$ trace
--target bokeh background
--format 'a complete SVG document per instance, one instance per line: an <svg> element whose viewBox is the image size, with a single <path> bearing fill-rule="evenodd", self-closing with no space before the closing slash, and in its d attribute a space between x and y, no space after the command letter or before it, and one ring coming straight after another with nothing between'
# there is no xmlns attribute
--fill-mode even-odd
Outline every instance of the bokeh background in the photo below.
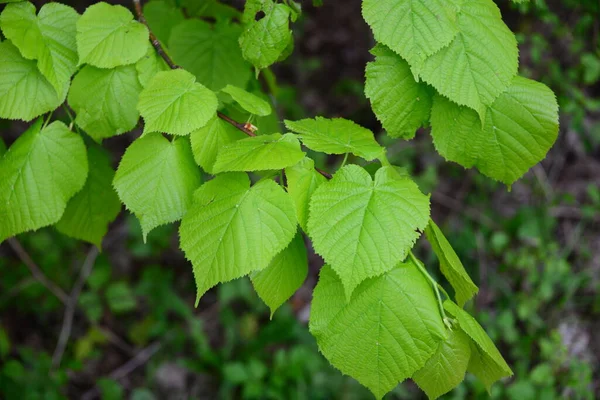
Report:
<svg viewBox="0 0 600 400"><path fill-rule="evenodd" d="M11 399L288 399L371 399L371 395L351 378L342 376L320 355L307 329L311 295L322 260L311 254L309 278L295 296L270 319L268 308L258 299L247 279L240 279L209 291L196 309L192 269L179 250L176 225L155 229L144 245L138 221L124 210L111 226L101 253L50 228L23 235L0 245L0 398ZM444 161L434 150L427 130L418 133L415 140L393 142L381 134L377 139L389 146L392 163L409 168L424 192L432 194L432 213L481 290L470 308L501 350L516 376L493 386L492 399L600 399L600 2L596 0L531 0L531 4L516 5L506 0L498 0L504 19L519 39L521 74L544 82L556 92L561 109L560 136L547 158L509 189L477 173ZM293 27L297 48L289 59L273 69L279 86L275 100L280 120L317 116L349 118L377 132L382 131L363 94L365 64L371 59L372 36L360 13L360 0L323 0L324 6L315 9L310 1L303 2L304 15ZM469 375L463 384L444 398L451 399L489 398L484 387ZM406 381L385 398L394 399L424 399L414 384ZM116 162L138 131L105 141ZM0 121L0 135L9 145L26 127L25 123ZM438 263L422 240L416 249L433 272ZM333 170L342 160L331 158L318 160L324 169ZM82 12L91 1L64 1ZM74 304L68 301L74 287L82 289ZM82 281L79 276L91 267L90 277ZM72 327L63 326L72 312ZM228 2L237 8L244 2Z"/></svg>

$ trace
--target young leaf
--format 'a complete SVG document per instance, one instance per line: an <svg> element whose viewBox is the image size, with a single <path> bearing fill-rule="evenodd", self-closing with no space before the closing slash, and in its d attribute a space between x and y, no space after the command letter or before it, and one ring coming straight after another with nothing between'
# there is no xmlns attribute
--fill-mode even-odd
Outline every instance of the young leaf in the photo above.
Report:
<svg viewBox="0 0 600 400"><path fill-rule="evenodd" d="M293 203L285 191L272 180L261 181L251 188L248 176L244 173L231 173L220 175L203 185L194 195L194 203L183 219L180 228L180 245L188 259L192 262L198 291L197 299L217 283L224 282L244 276L253 271L259 271L269 266L272 259L288 245L296 233L297 227Z"/></svg>
<svg viewBox="0 0 600 400"><path fill-rule="evenodd" d="M247 137L244 133L234 127L216 116L214 116L206 126L194 131L190 135L192 149L196 163L202 167L207 172L211 174L216 174L213 169L219 151L228 144L243 139Z"/></svg>
<svg viewBox="0 0 600 400"><path fill-rule="evenodd" d="M364 159L370 161L382 155L384 150L376 141L372 132L349 120L340 118L328 119L321 117L317 117L314 119L305 119L297 121L284 121L287 128L292 131L300 134L300 138L305 146L313 150L330 154L340 154L351 153Z"/></svg>
<svg viewBox="0 0 600 400"><path fill-rule="evenodd" d="M465 311L452 302L448 300L444 302L444 308L457 319L460 327L472 340L472 350L468 370L480 379L486 386L489 390L494 382L504 377L512 376L513 372L507 364L500 353L484 330L474 318Z"/></svg>
<svg viewBox="0 0 600 400"><path fill-rule="evenodd" d="M38 60L38 67L40 71L52 85L56 92L62 92L65 86L76 69L78 59L76 42L75 38L76 32L76 25L79 15L73 8L59 3L48 3L41 8L38 17L34 5L26 1L7 5L0 17L0 25L4 34L20 51L24 58Z"/></svg>
<svg viewBox="0 0 600 400"><path fill-rule="evenodd" d="M139 114L136 107L142 87L139 82L137 72L133 65L106 69L101 69L90 66L83 67L74 78L69 92L68 99L69 104L76 113L75 123L99 143L103 139L130 131L135 127L139 119Z"/></svg>
<svg viewBox="0 0 600 400"><path fill-rule="evenodd" d="M89 242L101 248L102 239L108 230L108 224L116 218L121 209L121 203L117 194L112 187L113 178L115 173L110 164L110 160L106 152L98 147L93 146L88 149L89 172L84 188L70 200L60 221L56 224L56 228L61 232L71 237Z"/></svg>
<svg viewBox="0 0 600 400"><path fill-rule="evenodd" d="M376 60L367 64L366 73L365 94L370 100L374 112L386 131L391 137L407 139L412 139L417 129L427 124L430 116L433 92L427 85L415 81L409 67L408 63L385 46L379 45L371 51L376 56Z"/></svg>
<svg viewBox="0 0 600 400"><path fill-rule="evenodd" d="M73 133L61 122L54 122L42 129L42 120L40 119L15 141L0 161L0 241L17 234L51 225L59 221L68 202L84 185L88 171L88 165L85 146L81 137Z"/></svg>
<svg viewBox="0 0 600 400"><path fill-rule="evenodd" d="M122 202L134 213L141 223L144 239L151 230L158 226L179 220L186 212L192 201L193 194L201 182L200 172L194 161L189 142L186 138L178 138L171 142L160 134L154 133L142 137L133 142L125 152L116 173L113 184Z"/></svg>
<svg viewBox="0 0 600 400"><path fill-rule="evenodd" d="M164 44L167 45L173 28L186 19L181 9L167 1L163 0L151 0L143 6L143 14L150 28L156 37Z"/></svg>
<svg viewBox="0 0 600 400"><path fill-rule="evenodd" d="M151 80L156 74L160 72L167 71L170 69L162 57L159 56L153 46L149 42L148 47L146 54L134 65L138 74L138 78L140 83L142 87L146 87Z"/></svg>
<svg viewBox="0 0 600 400"><path fill-rule="evenodd" d="M469 362L471 355L471 340L461 329L455 329L451 331L446 339L440 343L436 351L423 367L412 376L413 381L424 391L430 399L435 399L450 391L460 384L464 378Z"/></svg>
<svg viewBox="0 0 600 400"><path fill-rule="evenodd" d="M315 336L320 350L332 365L351 376L370 389L377 398L381 398L398 384L423 367L436 350L440 341L445 338L446 333L431 286L413 263L399 264L381 276L364 281L355 291L348 302L345 296L345 287L332 268L328 266L322 268L318 284L314 291L310 319L310 331Z"/></svg>
<svg viewBox="0 0 600 400"><path fill-rule="evenodd" d="M146 27L133 19L133 14L126 8L120 5L110 5L104 2L99 2L87 8L77 23L77 46L79 54L79 65L86 63L101 68L113 68L117 66L133 64L146 54L146 45L149 39L149 34Z"/></svg>
<svg viewBox="0 0 600 400"><path fill-rule="evenodd" d="M264 10L265 16L258 21L252 22L239 38L239 42L242 52L243 57L250 62L258 69L262 69L266 68L277 61L285 50L292 39L292 33L289 27L290 8L283 4L277 4L268 9Z"/></svg>
<svg viewBox="0 0 600 400"><path fill-rule="evenodd" d="M365 20L370 26L377 41L389 47L409 63L415 73L419 71L421 65L426 58L447 46L458 33L456 18L457 9L452 3L445 0L363 0L362 12Z"/></svg>
<svg viewBox="0 0 600 400"><path fill-rule="evenodd" d="M482 121L485 117L485 106L491 104L507 88L518 69L518 51L515 36L502 21L500 11L492 0L465 0L461 6L457 21L460 31L449 45L426 59L420 71L421 78L437 89L440 94L459 104L476 110Z"/></svg>
<svg viewBox="0 0 600 400"><path fill-rule="evenodd" d="M213 169L214 173L239 171L278 170L294 165L304 158L305 154L300 148L300 144L293 134L289 134L283 135L277 133L269 135L264 135L248 138L234 142L223 147L219 151Z"/></svg>
<svg viewBox="0 0 600 400"><path fill-rule="evenodd" d="M255 95L235 86L228 85L220 91L228 94L245 110L251 114L261 116L266 116L272 113L271 105L266 101Z"/></svg>
<svg viewBox="0 0 600 400"><path fill-rule="evenodd" d="M295 293L305 280L308 272L308 267L307 252L301 232L297 232L294 238L287 247L274 258L266 269L250 274L252 283L258 295L270 308L272 317L276 310Z"/></svg>
<svg viewBox="0 0 600 400"><path fill-rule="evenodd" d="M553 92L541 83L516 76L507 90L487 109L483 127L475 112L465 107L461 107L440 96L434 98L431 121L433 142L438 152L448 160L456 162L467 168L475 166L485 175L509 185L516 181L530 168L543 159L557 138L558 130L558 106Z"/></svg>
<svg viewBox="0 0 600 400"><path fill-rule="evenodd" d="M222 23L211 25L204 21L193 19L189 19L174 27L169 44L170 53L176 63L195 75L200 83L215 91L220 90L228 84L232 84L239 87L245 87L252 76L251 66L243 57L238 42L241 31L240 27L234 24Z"/></svg>
<svg viewBox="0 0 600 400"><path fill-rule="evenodd" d="M17 49L9 41L5 41L0 44L0 92L0 118L30 120L42 114L55 109L64 101L68 88L68 81L58 95L53 87L39 71L35 61L24 59Z"/></svg>
<svg viewBox="0 0 600 400"><path fill-rule="evenodd" d="M477 293L478 289L469 276L460 260L451 245L433 220L430 220L425 232L427 239L431 245L434 252L439 259L441 271L448 280L454 289L457 304L461 307Z"/></svg>
<svg viewBox="0 0 600 400"><path fill-rule="evenodd" d="M181 70L158 72L140 94L138 108L145 121L144 134L151 132L163 132L175 135L187 135L193 131L206 125L215 114L218 106L218 101L214 93L196 81L195 77L187 71Z"/></svg>
<svg viewBox="0 0 600 400"><path fill-rule="evenodd" d="M325 177L316 171L314 167L314 161L307 156L298 163L285 169L285 173L287 180L287 190L295 204L297 219L304 232L308 232L307 226L309 214L309 208L310 200L315 190L323 183L327 181Z"/></svg>
<svg viewBox="0 0 600 400"><path fill-rule="evenodd" d="M421 193L415 183L408 179L399 177L392 167L384 167L378 170L373 180L367 171L356 165L348 165L338 171L330 181L322 184L312 195L308 228L315 249L338 274L344 286L348 299L355 288L367 278L379 275L390 270L403 260L427 224L429 217L429 198Z"/></svg>

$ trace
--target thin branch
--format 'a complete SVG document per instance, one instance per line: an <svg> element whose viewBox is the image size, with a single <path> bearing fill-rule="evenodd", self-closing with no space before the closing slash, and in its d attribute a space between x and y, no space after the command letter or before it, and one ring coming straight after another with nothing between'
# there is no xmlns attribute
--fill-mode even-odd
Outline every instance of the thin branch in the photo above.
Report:
<svg viewBox="0 0 600 400"><path fill-rule="evenodd" d="M218 111L217 112L218 117L230 124L247 135L251 137L253 137L257 135L251 130L247 128L245 124L236 121L224 114Z"/></svg>

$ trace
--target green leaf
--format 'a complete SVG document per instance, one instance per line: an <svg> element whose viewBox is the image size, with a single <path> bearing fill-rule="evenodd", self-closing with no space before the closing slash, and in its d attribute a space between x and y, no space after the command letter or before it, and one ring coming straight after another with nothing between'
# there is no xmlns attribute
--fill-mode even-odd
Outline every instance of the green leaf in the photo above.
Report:
<svg viewBox="0 0 600 400"><path fill-rule="evenodd" d="M449 45L425 60L420 73L421 78L433 86L442 95L454 102L476 110L483 121L485 117L485 106L491 104L507 88L518 69L518 51L515 37L502 21L500 11L492 0L469 0L463 2L457 21L460 31Z"/></svg>
<svg viewBox="0 0 600 400"><path fill-rule="evenodd" d="M507 364L500 353L484 330L474 318L465 311L452 302L448 300L444 302L444 308L457 319L460 327L472 340L472 351L469 363L468 371L472 373L486 385L489 391L494 382L504 377L512 376L513 372Z"/></svg>
<svg viewBox="0 0 600 400"><path fill-rule="evenodd" d="M0 43L0 89L0 118L30 120L40 115L55 109L61 105L66 96L68 88L68 82L59 94L39 71L35 61L29 60L22 57L17 48L8 41Z"/></svg>
<svg viewBox="0 0 600 400"><path fill-rule="evenodd" d="M374 112L386 131L391 137L409 139L413 138L418 128L428 125L432 103L432 90L425 84L416 82L411 72L407 62L384 46L379 45L371 51L376 56L376 60L367 64L366 73L365 94L370 100Z"/></svg>
<svg viewBox="0 0 600 400"><path fill-rule="evenodd" d="M151 30L158 39L164 44L167 45L173 28L186 19L181 9L167 1L163 0L151 0L143 6L143 14Z"/></svg>
<svg viewBox="0 0 600 400"><path fill-rule="evenodd" d="M116 218L121 209L120 200L112 186L113 177L115 173L111 166L108 154L99 147L92 146L88 150L89 173L84 188L70 200L60 221L56 224L56 228L62 233L74 238L92 243L101 248L102 240L108 229L108 224Z"/></svg>
<svg viewBox="0 0 600 400"><path fill-rule="evenodd" d="M101 68L112 68L117 66L133 64L145 55L149 36L147 28L142 24L133 19L133 14L126 8L120 5L110 5L104 2L99 2L87 8L77 23L77 46L79 54L79 65L86 63Z"/></svg>
<svg viewBox="0 0 600 400"><path fill-rule="evenodd" d="M0 139L0 157L2 157L6 151L6 146L1 137Z"/></svg>
<svg viewBox="0 0 600 400"><path fill-rule="evenodd" d="M159 56L154 47L149 44L148 49L146 55L139 60L135 65L136 69L138 73L138 78L140 83L142 87L146 87L150 81L158 72L167 71L170 69L162 57Z"/></svg>
<svg viewBox="0 0 600 400"><path fill-rule="evenodd" d="M176 63L195 75L200 83L215 91L220 90L228 84L232 84L239 87L245 87L252 76L251 66L243 57L238 43L238 39L241 33L241 28L235 24L219 23L211 25L204 21L192 19L175 26L169 44L170 54Z"/></svg>
<svg viewBox="0 0 600 400"><path fill-rule="evenodd" d="M430 220L425 232L427 238L440 262L440 269L455 290L455 296L457 304L461 307L477 293L478 289L469 276L463 265L450 244L434 221Z"/></svg>
<svg viewBox="0 0 600 400"><path fill-rule="evenodd" d="M136 108L139 96L142 88L139 82L136 68L132 65L106 69L101 69L91 66L86 66L81 69L73 80L68 97L69 104L76 113L75 123L99 143L102 139L118 135L132 130L136 125L139 119L139 113Z"/></svg>
<svg viewBox="0 0 600 400"><path fill-rule="evenodd" d="M440 96L434 98L431 121L433 142L438 152L448 160L456 162L467 168L475 166L485 175L509 185L516 181L530 168L543 159L557 138L558 130L558 106L553 92L541 83L516 76L510 87L487 109L483 127L475 112L465 107L461 107Z"/></svg>
<svg viewBox="0 0 600 400"><path fill-rule="evenodd" d="M134 213L141 223L144 239L151 230L158 226L176 221L182 218L191 204L194 190L198 188L201 182L200 172L194 161L189 142L186 138L178 138L171 142L160 134L154 133L142 137L133 142L126 151L122 158L114 179L113 184L122 202Z"/></svg>
<svg viewBox="0 0 600 400"><path fill-rule="evenodd" d="M266 268L277 254L287 247L297 231L297 225L292 201L285 191L272 180L264 180L251 187L249 177L244 173L231 173L220 175L203 185L194 195L194 203L183 219L180 228L180 245L186 256L192 263L198 291L197 300L209 289L219 283L229 281Z"/></svg>
<svg viewBox="0 0 600 400"><path fill-rule="evenodd" d="M305 119L297 121L284 121L287 128L292 131L300 134L300 138L305 146L313 150L330 154L340 154L351 153L364 159L370 161L382 155L384 149L377 143L372 132L349 120L340 118L328 119L321 117L317 117L314 119Z"/></svg>
<svg viewBox="0 0 600 400"><path fill-rule="evenodd" d="M310 319L310 331L315 336L320 350L332 365L351 376L370 389L377 398L381 398L398 384L424 366L427 360L434 354L440 341L446 337L445 327L440 317L437 303L429 283L412 263L398 265L381 276L364 281L355 291L350 300L346 301L344 285L329 265L322 268L318 284L314 291Z"/></svg>
<svg viewBox="0 0 600 400"><path fill-rule="evenodd" d="M283 135L276 133L269 135L262 135L239 140L230 144L226 145L219 150L213 169L213 173L244 171L277 170L291 166L297 163L304 158L305 154L301 149L300 144L294 135L290 134Z"/></svg>
<svg viewBox="0 0 600 400"><path fill-rule="evenodd" d="M272 111L270 104L266 101L255 95L235 86L228 85L220 91L228 94L245 110L251 114L261 116L271 115Z"/></svg>
<svg viewBox="0 0 600 400"><path fill-rule="evenodd" d="M42 120L39 119L15 141L0 161L0 241L17 234L51 225L59 221L68 202L84 185L88 171L88 165L85 146L81 137L73 133L61 122L54 122L42 129Z"/></svg>
<svg viewBox="0 0 600 400"><path fill-rule="evenodd" d="M439 344L438 348L434 354L421 369L412 376L413 381L424 391L430 399L435 399L447 393L460 384L464 378L469 362L471 356L470 339L461 329L456 329L451 331L446 339Z"/></svg>
<svg viewBox="0 0 600 400"><path fill-rule="evenodd" d="M376 276L390 270L404 259L427 224L429 217L429 197L422 194L415 183L408 179L399 177L392 167L384 167L378 170L373 180L366 170L356 165L348 165L337 171L331 181L321 184L312 195L308 228L315 250L339 274L348 298L359 284L367 278Z"/></svg>
<svg viewBox="0 0 600 400"><path fill-rule="evenodd" d="M277 4L269 9L264 10L266 15L258 21L251 22L239 38L239 42L242 52L244 58L250 62L258 69L263 69L268 67L277 61L288 46L289 42L293 40L291 31L289 27L290 8L283 4Z"/></svg>
<svg viewBox="0 0 600 400"><path fill-rule="evenodd" d="M151 132L163 132L175 135L186 135L206 125L211 118L216 114L218 103L216 96L213 92L197 82L195 77L187 71L181 70L173 70L157 73L143 90L140 95L138 108L145 121L144 134Z"/></svg>
<svg viewBox="0 0 600 400"><path fill-rule="evenodd" d="M364 18L371 28L376 40L390 48L408 62L416 73L425 59L448 45L458 33L457 18L456 14L458 10L449 2L445 0L363 0L362 12Z"/></svg>
<svg viewBox="0 0 600 400"><path fill-rule="evenodd" d="M309 208L310 200L315 190L323 183L327 181L325 177L315 170L313 159L306 157L297 164L285 169L285 173L287 180L287 190L295 204L297 218L302 229L308 233L307 225L309 216Z"/></svg>
<svg viewBox="0 0 600 400"><path fill-rule="evenodd" d="M250 275L254 287L258 295L270 308L272 317L276 310L294 294L302 284L306 278L308 271L308 267L307 252L302 234L298 232L288 246L273 259L267 268Z"/></svg>
<svg viewBox="0 0 600 400"><path fill-rule="evenodd" d="M0 16L0 25L5 36L12 41L26 59L38 60L37 65L40 71L52 85L56 92L62 92L65 86L76 69L78 59L76 42L75 38L76 32L76 25L79 15L73 8L59 3L52 3L46 4L41 8L38 17L34 5L28 2L8 4Z"/></svg>

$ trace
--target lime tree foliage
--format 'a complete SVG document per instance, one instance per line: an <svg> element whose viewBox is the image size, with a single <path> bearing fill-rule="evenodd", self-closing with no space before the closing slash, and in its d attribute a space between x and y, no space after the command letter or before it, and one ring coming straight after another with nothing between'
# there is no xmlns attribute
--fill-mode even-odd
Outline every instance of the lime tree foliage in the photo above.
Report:
<svg viewBox="0 0 600 400"><path fill-rule="evenodd" d="M325 261L313 297L309 327L323 355L340 371L357 379L379 399L405 379L412 379L431 398L439 397L460 383L469 371L488 387L513 373L481 326L462 308L479 291L441 230L430 218L430 199L399 166L391 165L373 132L347 119L319 117L295 121L279 121L269 95L260 91L273 77L268 67L285 59L294 49L292 26L301 13L300 4L290 0L248 0L241 11L216 1L152 0L143 5L134 0L131 9L99 1L80 15L69 6L50 2L38 9L28 1L0 0L5 5L0 15L0 118L32 122L8 148L0 150L0 240L50 225L69 236L101 246L103 235L124 206L140 220L144 239L156 226L179 222L180 247L191 264L200 297L217 284L249 275L257 292L273 312L293 295L307 277L307 241ZM543 84L518 76L518 48L493 0L362 0L362 13L377 42L366 68L365 94L387 134L402 141L413 138L417 129L429 127L435 148L445 159L478 171L509 186L544 158L558 134L558 108L553 92ZM447 294L410 250L421 236L430 243L453 293ZM103 140L134 130L142 134L129 145L117 165L102 146ZM339 170L328 172L315 169L314 152L347 156ZM68 115L61 122L52 115Z"/></svg>

